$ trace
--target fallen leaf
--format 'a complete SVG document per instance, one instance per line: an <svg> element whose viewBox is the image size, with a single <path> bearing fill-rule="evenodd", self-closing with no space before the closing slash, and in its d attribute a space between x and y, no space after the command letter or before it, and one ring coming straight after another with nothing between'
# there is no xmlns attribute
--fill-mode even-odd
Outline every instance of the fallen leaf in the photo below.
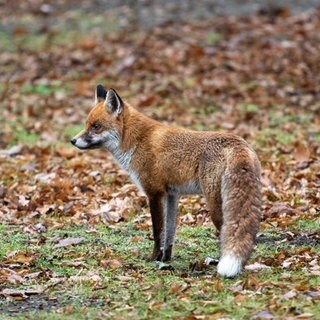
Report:
<svg viewBox="0 0 320 320"><path fill-rule="evenodd" d="M311 300L320 300L320 291L317 291L309 290L304 293L313 299Z"/></svg>
<svg viewBox="0 0 320 320"><path fill-rule="evenodd" d="M310 161L310 152L309 147L302 143L298 143L295 148L294 151L294 157L297 162L307 162L309 159Z"/></svg>
<svg viewBox="0 0 320 320"><path fill-rule="evenodd" d="M77 267L84 266L85 264L85 262L83 261L64 261L60 264L58 264L64 266Z"/></svg>
<svg viewBox="0 0 320 320"><path fill-rule="evenodd" d="M69 238L68 238L60 240L58 244L54 245L53 249L65 247L73 245L78 245L82 243L84 239L80 237L71 238L73 237Z"/></svg>
<svg viewBox="0 0 320 320"><path fill-rule="evenodd" d="M35 258L37 256L34 256L30 254L25 253L21 251L13 251L7 253L5 259L5 263L7 264L20 263L18 264L30 265Z"/></svg>
<svg viewBox="0 0 320 320"><path fill-rule="evenodd" d="M274 319L274 316L266 310L263 310L253 315L250 319Z"/></svg>
<svg viewBox="0 0 320 320"><path fill-rule="evenodd" d="M23 146L21 145L17 145L10 148L11 149L0 150L0 155L5 156L14 156L20 154L23 148Z"/></svg>
<svg viewBox="0 0 320 320"><path fill-rule="evenodd" d="M242 282L242 288L246 290L250 290L254 291L257 290L260 284L259 280L251 275L250 273Z"/></svg>
<svg viewBox="0 0 320 320"><path fill-rule="evenodd" d="M28 298L27 297L25 290L13 289L3 289L0 293L0 295L2 295L6 297L6 298L11 297L20 297L24 299Z"/></svg>
<svg viewBox="0 0 320 320"><path fill-rule="evenodd" d="M57 154L62 157L68 159L69 159L73 158L76 154L76 150L71 148L59 147L57 147L56 150Z"/></svg>
<svg viewBox="0 0 320 320"><path fill-rule="evenodd" d="M296 210L290 207L289 205L280 203L277 203L272 206L272 207L267 213L268 216L271 217L280 217L291 216L296 214Z"/></svg>
<svg viewBox="0 0 320 320"><path fill-rule="evenodd" d="M72 276L68 278L68 281L71 282L97 282L101 280L100 276L89 271L87 275L82 275Z"/></svg>
<svg viewBox="0 0 320 320"><path fill-rule="evenodd" d="M8 298L9 297L21 297L25 299L26 298L31 295L35 295L43 293L45 289L44 287L36 287L38 288L21 290L19 289L3 289L0 293L0 295L2 295Z"/></svg>
<svg viewBox="0 0 320 320"><path fill-rule="evenodd" d="M86 50L91 50L97 45L94 39L90 38L85 38L81 40L79 44L81 48L85 49Z"/></svg>
<svg viewBox="0 0 320 320"><path fill-rule="evenodd" d="M269 266L267 266L267 265L256 262L250 265L246 265L245 268L247 270L253 271L257 271L261 270L265 268L269 268Z"/></svg>
<svg viewBox="0 0 320 320"><path fill-rule="evenodd" d="M52 181L56 177L56 173L54 172L50 172L52 173L40 173L35 176L35 180L42 183L47 184Z"/></svg>
<svg viewBox="0 0 320 320"><path fill-rule="evenodd" d="M314 316L314 314L310 313L303 313L301 314L296 316L295 318L298 319L304 319L313 318Z"/></svg>
<svg viewBox="0 0 320 320"><path fill-rule="evenodd" d="M25 278L15 273L8 276L8 282L13 283L11 284L23 283L25 280Z"/></svg>
<svg viewBox="0 0 320 320"><path fill-rule="evenodd" d="M286 293L281 296L281 299L286 300L288 300L296 296L297 296L297 295L296 291L290 290L292 291L290 291Z"/></svg>

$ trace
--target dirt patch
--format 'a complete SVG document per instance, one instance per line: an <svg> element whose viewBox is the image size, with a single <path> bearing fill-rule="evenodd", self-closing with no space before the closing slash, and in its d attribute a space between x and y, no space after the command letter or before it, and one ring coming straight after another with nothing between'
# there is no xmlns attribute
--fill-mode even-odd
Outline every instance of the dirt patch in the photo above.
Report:
<svg viewBox="0 0 320 320"><path fill-rule="evenodd" d="M256 241L257 244L262 243L272 243L280 241L286 238L285 237L284 235L274 236L272 236L261 234L257 236Z"/></svg>
<svg viewBox="0 0 320 320"><path fill-rule="evenodd" d="M19 301L8 301L0 300L0 314L4 313L13 315L18 314L37 311L46 310L57 310L65 307L68 305L73 304L71 297L69 299L65 299L69 302L67 303L59 301L56 297L50 297L43 295L39 295L35 296L31 296L27 299ZM103 307L110 302L107 300L102 300L98 298L91 297L81 302L81 305L87 307Z"/></svg>
<svg viewBox="0 0 320 320"><path fill-rule="evenodd" d="M40 295L31 296L27 299L19 301L13 300L15 301L0 301L0 313L14 314L33 311L47 310L56 309L63 307L63 304L60 303L57 298Z"/></svg>
<svg viewBox="0 0 320 320"><path fill-rule="evenodd" d="M317 232L308 233L302 232L298 234L293 233L289 232L283 233L278 236L272 236L261 234L257 237L256 242L257 244L262 243L273 243L282 241L286 240L288 242L293 245L300 246L310 245L313 246L320 246L320 231L315 231Z"/></svg>
<svg viewBox="0 0 320 320"><path fill-rule="evenodd" d="M311 246L320 246L320 234L318 233L310 233L312 234L308 234L296 235L292 237L288 236L287 238L291 245L302 246L306 245Z"/></svg>

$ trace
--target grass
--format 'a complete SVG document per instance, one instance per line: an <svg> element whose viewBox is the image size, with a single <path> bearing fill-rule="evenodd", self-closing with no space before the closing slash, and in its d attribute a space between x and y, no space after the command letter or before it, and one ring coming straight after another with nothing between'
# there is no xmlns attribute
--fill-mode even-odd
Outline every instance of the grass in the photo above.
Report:
<svg viewBox="0 0 320 320"><path fill-rule="evenodd" d="M245 104L236 106L238 107L236 108L240 111L239 112L243 114L248 113L255 113L259 112L259 107L256 105L251 103L247 103Z"/></svg>
<svg viewBox="0 0 320 320"><path fill-rule="evenodd" d="M53 82L49 84L34 84L26 83L22 85L21 89L21 93L24 94L38 94L43 96L47 96L55 92L66 92L65 84L62 90L61 85L62 84Z"/></svg>
<svg viewBox="0 0 320 320"><path fill-rule="evenodd" d="M320 221L319 217L314 217L316 218L311 219L307 217L303 217L303 218L297 220L295 225L298 230L309 230L310 232L314 231L314 232L320 229Z"/></svg>
<svg viewBox="0 0 320 320"><path fill-rule="evenodd" d="M78 125L72 125L68 126L63 129L62 135L64 139L64 140L68 141L81 131L84 129L84 125L82 124Z"/></svg>
<svg viewBox="0 0 320 320"><path fill-rule="evenodd" d="M26 241L27 235L19 232L16 233L7 228L4 224L0 224L0 231L1 237L3 241L0 247L0 258L3 258L6 253L10 251L19 250L21 250L26 247L24 247L23 242ZM3 235L6 234L6 236Z"/></svg>
<svg viewBox="0 0 320 320"><path fill-rule="evenodd" d="M272 127L276 127L282 124L286 124L291 122L299 124L303 124L312 121L313 115L310 113L304 112L301 116L288 114L285 115L280 112L272 112L268 115L269 121L269 126Z"/></svg>
<svg viewBox="0 0 320 320"><path fill-rule="evenodd" d="M275 141L285 146L286 145L293 143L297 138L297 133L295 132L290 132L276 128L265 128L265 129L258 131L257 130L257 135L255 143L259 146L272 145L274 145L274 141Z"/></svg>
<svg viewBox="0 0 320 320"><path fill-rule="evenodd" d="M13 36L8 33L4 33L4 32L0 34L0 48L1 50L5 50L7 52L15 52L21 48L34 52L42 50L44 50L47 41L47 37L44 35L32 34L34 33L20 35L12 37Z"/></svg>
<svg viewBox="0 0 320 320"><path fill-rule="evenodd" d="M214 45L219 42L222 38L221 34L220 34L216 32L209 32L206 37L206 43L209 45Z"/></svg>
<svg viewBox="0 0 320 320"><path fill-rule="evenodd" d="M12 142L13 145L17 143L22 143L29 144L31 145L39 140L39 136L35 134L32 134L23 129L21 129L13 132L13 136L14 140Z"/></svg>
<svg viewBox="0 0 320 320"><path fill-rule="evenodd" d="M305 292L313 287L319 286L320 282L317 276L307 275L303 265L295 267L289 272L281 266L271 266L258 272L244 271L241 276L235 279L222 279L216 276L216 266L204 266L201 261L207 256L218 257L217 241L210 227L179 227L171 270L158 270L156 263L145 263L145 258L152 249L152 243L147 236L149 231L141 231L133 222L124 222L113 226L97 225L94 231L88 232L84 226L65 226L60 230L51 230L42 235L22 233L19 228L5 225L0 226L1 236L0 263L7 263L5 256L12 251L21 251L34 258L29 266L20 265L20 270L27 270L27 273L42 271L44 275L38 278L28 280L20 284L13 284L7 287L25 289L37 285L45 285L52 279L61 279L61 283L51 286L38 298L58 301L55 306L42 311L30 311L25 313L11 314L12 319L98 319L102 317L143 319L152 318L161 319L182 318L193 316L206 316L214 318L241 319L247 318L264 309L279 317L284 317L309 312L319 317L319 310L311 301L305 298ZM288 252L288 257L305 246L293 246L287 241L278 241L275 246L272 242L258 243L257 248L250 262L261 259L271 258L283 251ZM54 239L61 239L71 237L83 237L83 242L78 245L54 249ZM279 237L279 230L273 228L261 230L266 238ZM0 300L0 310L9 310L14 302ZM308 223L306 219L303 226L307 230L315 230L318 226L313 220ZM287 299L284 294L293 289L297 293L293 298ZM0 319L7 319L8 314L2 311ZM315 252L320 248L316 247L311 250ZM300 291L296 290L296 286L300 286ZM298 220L298 227L302 226Z"/></svg>
<svg viewBox="0 0 320 320"><path fill-rule="evenodd" d="M24 118L20 117L17 117L13 120L7 121L7 126L10 130L12 133L11 140L8 144L9 147L12 146L19 144L33 145L35 143L40 140L40 136L34 133L30 132L30 129L27 128L28 124L28 123Z"/></svg>

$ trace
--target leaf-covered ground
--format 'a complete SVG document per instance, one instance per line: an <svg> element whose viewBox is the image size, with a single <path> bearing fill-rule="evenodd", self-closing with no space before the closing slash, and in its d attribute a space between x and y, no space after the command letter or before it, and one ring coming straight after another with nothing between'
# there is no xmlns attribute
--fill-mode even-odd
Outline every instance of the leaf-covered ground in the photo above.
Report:
<svg viewBox="0 0 320 320"><path fill-rule="evenodd" d="M82 9L63 11L39 1L34 1L17 9L13 3L1 8L0 67L0 319L99 319L103 318L166 319L320 319L320 160L320 11L316 9L293 16L284 10L242 18L225 17L195 22L169 24L146 30L119 28L112 18L105 19L103 12L91 14ZM261 227L255 251L242 275L235 279L221 279L216 274L216 266L204 266L204 257L218 258L218 240L215 230L207 216L205 201L202 197L183 197L179 205L179 226L173 260L170 266L163 268L144 261L152 246L151 224L146 200L131 183L127 174L118 168L107 153L100 151L79 152L69 145L68 140L81 129L88 111L92 108L94 87L99 83L114 88L134 106L144 113L165 123L201 130L231 131L244 137L254 146L262 162L263 202Z"/></svg>

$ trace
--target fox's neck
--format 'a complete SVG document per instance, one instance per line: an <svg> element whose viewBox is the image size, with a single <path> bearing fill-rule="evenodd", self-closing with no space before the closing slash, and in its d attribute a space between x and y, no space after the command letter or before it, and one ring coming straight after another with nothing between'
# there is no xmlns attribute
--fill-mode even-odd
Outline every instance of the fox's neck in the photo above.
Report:
<svg viewBox="0 0 320 320"><path fill-rule="evenodd" d="M153 131L156 127L163 125L158 122L152 119L147 117L128 105L125 111L126 111L124 115L123 122L123 129L121 135L121 144L120 146L123 151L127 151L139 147L140 143L148 136L147 132Z"/></svg>
<svg viewBox="0 0 320 320"><path fill-rule="evenodd" d="M122 132L110 131L108 133L108 137L105 147L113 156L122 169L130 171L130 164L132 156L135 151L143 141L144 137L147 137L146 132L151 131L156 127L162 125L156 121L145 116L134 109L130 106L126 106L124 110Z"/></svg>

